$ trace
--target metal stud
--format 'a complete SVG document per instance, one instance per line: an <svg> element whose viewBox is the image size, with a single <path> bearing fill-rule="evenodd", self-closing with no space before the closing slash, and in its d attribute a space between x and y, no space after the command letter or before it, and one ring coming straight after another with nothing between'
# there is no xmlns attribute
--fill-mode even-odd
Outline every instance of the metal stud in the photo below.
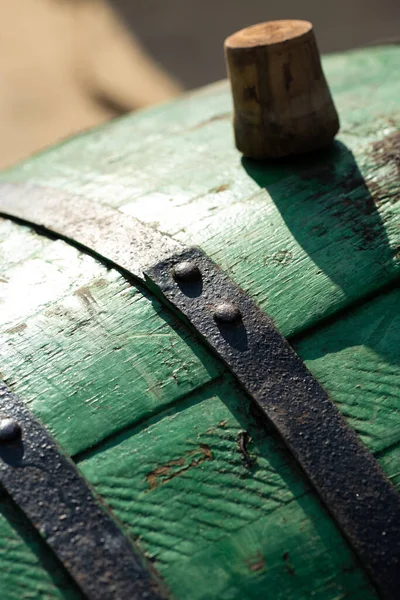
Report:
<svg viewBox="0 0 400 600"><path fill-rule="evenodd" d="M4 418L0 420L0 443L15 441L21 437L21 428L18 422L11 418Z"/></svg>
<svg viewBox="0 0 400 600"><path fill-rule="evenodd" d="M174 267L173 271L173 275L174 279L180 282L185 283L193 283L201 281L201 274L200 270L194 262L184 261L179 263Z"/></svg>
<svg viewBox="0 0 400 600"><path fill-rule="evenodd" d="M233 304L228 302L222 302L215 307L214 312L214 318L216 322L221 323L229 324L237 322L241 319L241 313L239 309Z"/></svg>

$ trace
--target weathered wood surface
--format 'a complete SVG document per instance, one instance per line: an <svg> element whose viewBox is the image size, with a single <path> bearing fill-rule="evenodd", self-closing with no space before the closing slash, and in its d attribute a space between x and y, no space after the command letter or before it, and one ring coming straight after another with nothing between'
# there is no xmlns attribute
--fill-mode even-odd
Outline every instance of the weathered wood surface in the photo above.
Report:
<svg viewBox="0 0 400 600"><path fill-rule="evenodd" d="M209 386L206 393L195 394L181 405L179 412L172 411L134 431L134 435L124 435L111 441L101 452L79 463L82 470L150 554L178 598L259 598L273 591L273 596L288 599L310 598L310 589L316 598L337 597L341 595L372 597L365 579L353 569L352 558L335 528L297 470L285 449L280 446L271 431L266 431L255 422L248 402L232 383L226 381ZM253 464L249 467L238 449L238 434L247 430L252 440L247 449Z"/></svg>
<svg viewBox="0 0 400 600"><path fill-rule="evenodd" d="M199 342L152 297L144 296L143 290L131 287L121 275L106 268L63 242L55 242L10 222L0 220L0 256L14 251L13 258L16 262L2 272L2 306L1 339L3 346L1 370L8 384L20 394L40 418L49 425L61 444L71 456L83 451L123 428L145 419L218 376L219 368Z"/></svg>
<svg viewBox="0 0 400 600"><path fill-rule="evenodd" d="M0 494L0 563L1 567L0 582L1 597L5 600L85 600L78 589L48 547L44 544L42 539L37 532L33 530L28 520L6 495L1 489Z"/></svg>
<svg viewBox="0 0 400 600"><path fill-rule="evenodd" d="M232 141L231 102L227 83L223 83L184 97L174 104L134 114L72 139L4 174L3 178L10 181L27 181L73 192L119 208L190 245L198 244L268 311L284 334L289 335L309 326L396 278L400 268L397 255L400 244L399 215L394 202L400 186L394 152L399 142L395 134L399 115L398 99L400 83L393 75L397 68L399 52L397 47L377 48L326 58L324 66L341 119L342 131L329 154L260 167L257 163L242 160Z"/></svg>
<svg viewBox="0 0 400 600"><path fill-rule="evenodd" d="M346 313L340 320L336 320L294 343L295 348L312 372L336 401L342 412L370 450L380 458L385 451L397 445L400 441L399 391L400 387L400 353L399 349L400 331L400 285L393 289ZM390 473L400 484L400 449L397 455L397 468L390 467Z"/></svg>
<svg viewBox="0 0 400 600"><path fill-rule="evenodd" d="M52 430L71 455L98 442L98 435L109 436L116 427L126 427L124 433L82 456L81 469L141 543L178 597L193 597L188 578L196 580L197 597L217 597L230 591L238 596L257 597L261 586L279 585L285 598L308 597L310 580L318 599L341 593L374 597L362 575L356 571L353 557L286 452L269 431L265 432L251 415L249 402L226 375L223 380L214 361L179 324L177 333L155 311L147 316L131 298L146 304L146 299L116 274L61 242L54 242L4 220L5 236L19 252L19 259L4 272L3 300L10 318L2 332L4 364L3 376ZM5 583L25 592L35 584L40 591L46 583L46 577L27 581L8 565ZM253 440L248 448L255 467L248 468L238 449L237 437L241 430L247 430ZM1 542L7 554L15 540L5 535ZM20 568L29 573L30 563L23 553ZM211 584L204 572L217 570ZM167 407L179 397L180 386L183 393L179 405ZM11 246L4 240L0 247L3 252ZM182 353L174 360L177 346ZM135 429L125 426L139 422ZM196 361L193 350L202 358ZM301 576L293 579L292 570Z"/></svg>
<svg viewBox="0 0 400 600"><path fill-rule="evenodd" d="M372 598L376 597L336 528L273 433L257 424L248 401L218 362L159 303L92 259L61 242L51 241L9 221L0 221L2 376L52 431L139 541L178 598L256 598L265 593L277 598ZM286 335L292 335L295 347L395 482L399 483L397 392L399 381L398 260L400 242L394 131L398 94L390 76L400 52L392 47L326 58L326 70L342 119L344 133L331 153L311 162L277 164L272 168L243 163L232 145L229 118L230 103L225 83L166 106L138 114L70 141L2 175L4 180L30 182L74 192L122 209L172 235L186 243L198 243L253 295ZM50 598L68 597L45 569L23 580L12 564L0 570L0 585L13 598L39 598L43 588ZM15 542L6 519L0 523L0 564ZM239 451L237 435L245 429L250 435L249 452L253 464L250 468ZM21 547L21 569L30 574L35 556ZM323 325L322 320L342 309L341 319ZM390 284L391 293L361 302Z"/></svg>

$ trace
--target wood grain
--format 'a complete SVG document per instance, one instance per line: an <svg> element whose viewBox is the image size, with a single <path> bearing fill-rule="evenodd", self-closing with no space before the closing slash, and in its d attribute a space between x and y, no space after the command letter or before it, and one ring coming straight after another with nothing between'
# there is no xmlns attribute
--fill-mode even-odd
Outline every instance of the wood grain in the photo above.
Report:
<svg viewBox="0 0 400 600"><path fill-rule="evenodd" d="M191 598L193 593L186 582L188 571L197 582L211 569L213 579L196 588L196 598L208 598L234 589L236 597L257 597L261 587L277 585L285 598L308 597L310 583L320 599L346 593L350 597L374 598L365 578L355 568L354 558L292 461L271 430L265 431L256 421L248 400L234 385L231 378L219 367L203 348L197 348L201 363L191 362L188 353L197 347L192 337L178 324L185 352L172 361L170 351L158 352L160 340L148 334L135 346L138 323L143 331L148 318L151 329L167 329L160 342L179 345L171 318L164 314L164 327L157 326L157 301L149 315L139 307L147 300L120 277L62 242L51 241L15 224L3 221L5 232L19 250L19 259L6 273L3 297L11 317L2 336L4 352L3 376L45 422L70 454L78 452L79 466L140 543L178 597ZM248 449L254 467L249 468L239 448L238 435L246 430L251 438ZM36 302L10 310L11 299L29 297L28 290ZM19 590L18 572L6 567L7 585L15 578ZM130 366L134 356L135 364L142 364L144 383ZM52 286L56 266L66 287ZM180 399L170 381L185 386ZM109 441L90 451L90 446L109 436ZM36 296L33 290L47 282L42 295ZM37 271L39 281L26 278L26 273ZM207 379L196 374L204 368L210 372ZM155 377L159 384L151 387L147 378ZM398 466L389 462L389 474ZM9 247L4 239L0 251ZM377 435L385 436L382 429L377 428ZM131 356L129 363L120 357ZM344 397L337 392L333 399Z"/></svg>
<svg viewBox="0 0 400 600"><path fill-rule="evenodd" d="M348 312L341 318L294 342L294 346L309 368L335 401L341 411L369 449L382 460L386 451L398 446L400 441L400 408L398 391L400 387L400 357L398 349L398 342L400 338L400 319L398 310L400 299L400 289L397 285L393 290L377 297L372 301ZM397 459L390 467L388 473L390 477L400 470L400 452L397 452Z"/></svg>
<svg viewBox="0 0 400 600"><path fill-rule="evenodd" d="M33 599L60 600L84 600L79 590L27 519L6 495L4 491L0 489L0 557L1 571L0 580L2 599L7 600L29 600Z"/></svg>
<svg viewBox="0 0 400 600"><path fill-rule="evenodd" d="M281 600L315 597L325 600L376 598L341 536L273 432L258 425L248 401L218 363L181 324L146 293L64 243L51 241L9 221L0 221L2 375L52 431L144 548L179 599L256 598L267 592ZM397 315L399 219L396 137L397 84L391 77L399 50L386 48L329 57L324 64L342 117L343 132L332 153L299 163L282 163L270 170L242 162L231 141L230 102L226 84L219 84L166 106L139 113L72 140L1 175L4 181L25 181L73 192L122 210L188 244L199 244L271 315L286 336L292 336L297 349L377 457L393 482L399 482L395 387L399 380ZM19 589L18 572L9 562L0 572L0 586ZM238 435L249 431L248 452L254 464L250 469L239 450ZM371 298L387 286L390 295ZM53 596L59 598L58 582L53 583ZM4 552L15 542L7 537Z"/></svg>
<svg viewBox="0 0 400 600"><path fill-rule="evenodd" d="M303 588L307 598L307 577L314 581L317 574L302 561L300 551L287 565L282 556L291 547L293 536L286 528L286 521L294 523L297 544L324 564L323 576L317 576L321 599L326 597L334 579L334 590L373 598L364 578L353 567L353 558L322 507L317 503L286 451L282 449L271 431L265 432L254 420L248 400L236 389L227 373L219 385L217 377L224 370L178 325L182 341L171 327L171 316L157 314L158 303L151 304L120 277L64 243L50 240L3 220L4 231L19 250L19 258L5 273L2 299L10 318L2 332L3 352L2 375L52 430L69 454L81 453L80 465L86 475L150 555L179 597L191 597L182 570L190 560L193 577L199 578L206 567L205 556L222 556L213 589L199 587L196 593L199 599L208 593L222 593L227 582L226 557L230 555L233 569L237 570L236 594L255 597L259 588L270 582L270 572L256 564L272 561L277 579L287 574L282 589L288 598L297 594L297 580L292 582L291 569L305 570ZM245 429L253 440L248 448L255 465L250 471L239 450L238 434ZM14 581L18 591L25 584L16 570L5 564L5 586ZM313 525L317 511L326 535L320 540ZM110 441L93 452L89 448L109 435ZM307 509L300 509L293 500L307 496ZM270 546L270 528L283 544ZM254 537L245 554L237 549ZM352 574L336 575L339 566ZM11 313L11 304L17 298L22 298ZM4 239L0 251L10 247ZM275 530L277 517L282 531ZM7 549L15 542L4 540ZM57 286L56 271L63 286ZM200 564L195 558L200 553L203 558ZM189 355L194 350L200 361ZM114 435L123 428L125 433Z"/></svg>
<svg viewBox="0 0 400 600"><path fill-rule="evenodd" d="M22 166L3 174L4 180L27 181L72 192L114 206L189 245L199 245L247 291L269 313L286 336L293 335L397 278L399 273L398 249L400 245L399 213L396 207L399 185L396 162L388 150L397 143L394 136L398 127L398 83L391 75L397 64L399 49L389 46L325 58L325 69L342 121L342 133L330 152L302 160L282 162L272 167L262 167L249 161L243 162L233 145L230 120L231 102L227 85L220 84L182 98L175 103L129 116L66 142L53 150L26 161ZM388 149L382 152L377 149L386 140Z"/></svg>
<svg viewBox="0 0 400 600"><path fill-rule="evenodd" d="M0 228L6 236L0 243L0 253L10 251L9 239L19 249L18 262L3 272L0 287L0 299L3 308L0 338L3 350L1 369L3 379L51 429L68 454L73 455L90 447L123 428L145 419L217 377L221 371L207 352L182 325L161 307L158 301L128 284L124 278L62 242L54 242L1 219ZM32 255L31 238L37 239L36 252Z"/></svg>
<svg viewBox="0 0 400 600"><path fill-rule="evenodd" d="M314 151L328 146L339 130L339 120L321 65L319 52L312 24L308 21L292 20L279 20L260 23L242 29L226 38L224 46L227 70L231 86L234 108L234 127L236 147L248 158L267 160Z"/></svg>
<svg viewBox="0 0 400 600"><path fill-rule="evenodd" d="M147 552L178 598L257 598L273 589L274 596L285 600L309 598L311 588L316 598L358 597L375 598L363 574L353 567L353 558L325 511L310 490L286 451L269 428L265 430L254 417L249 402L227 377L223 383L215 382L199 404L195 394L179 406L179 410L168 411L162 420L149 421L146 426L114 439L99 452L78 463L81 469ZM245 429L251 438L248 449L253 465L250 469L239 449L238 436Z"/></svg>

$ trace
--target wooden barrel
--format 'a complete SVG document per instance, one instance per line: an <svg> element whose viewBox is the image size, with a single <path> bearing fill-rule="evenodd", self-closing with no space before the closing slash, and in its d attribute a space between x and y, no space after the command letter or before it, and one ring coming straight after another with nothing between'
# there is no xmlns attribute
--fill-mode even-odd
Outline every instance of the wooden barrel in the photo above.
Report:
<svg viewBox="0 0 400 600"><path fill-rule="evenodd" d="M378 598L376 591L332 517L274 428L263 423L249 398L225 365L185 322L161 302L142 281L99 259L114 236L96 242L93 252L5 217L0 219L1 379L48 429L148 560L169 596L181 600L238 599L323 600ZM18 197L70 197L81 198L83 218L87 200L129 222L134 218L173 243L200 247L270 316L396 487L400 485L399 353L400 331L400 231L398 102L400 91L396 72L400 50L393 45L328 56L322 61L341 119L341 133L327 152L273 163L259 163L241 158L232 141L230 93L226 81L189 94L170 104L135 113L77 136L1 174L0 197L18 192ZM0 596L2 600L81 599L81 591L19 506L3 490L0 500Z"/></svg>

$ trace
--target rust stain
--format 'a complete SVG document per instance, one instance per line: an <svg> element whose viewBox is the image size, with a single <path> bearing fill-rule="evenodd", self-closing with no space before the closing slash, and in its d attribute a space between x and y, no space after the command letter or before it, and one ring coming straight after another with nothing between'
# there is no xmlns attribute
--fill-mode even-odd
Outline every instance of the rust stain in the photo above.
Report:
<svg viewBox="0 0 400 600"><path fill-rule="evenodd" d="M215 193L219 193L225 191L230 188L229 184L225 184L218 186L214 191Z"/></svg>
<svg viewBox="0 0 400 600"><path fill-rule="evenodd" d="M307 423L307 422L309 418L309 414L308 412L304 412L303 414L299 416L297 420L299 424L303 424Z"/></svg>
<svg viewBox="0 0 400 600"><path fill-rule="evenodd" d="M101 287L109 285L107 280L103 278L99 278L91 283L91 286L94 287Z"/></svg>
<svg viewBox="0 0 400 600"><path fill-rule="evenodd" d="M396 202L399 196L398 186L393 186L392 190L389 185L381 184L374 181L368 181L366 184L369 192L373 201L375 205L379 206L386 202Z"/></svg>
<svg viewBox="0 0 400 600"><path fill-rule="evenodd" d="M229 420L225 419L212 426L206 430L205 435L214 435L218 427L219 428L225 428L227 425Z"/></svg>
<svg viewBox="0 0 400 600"><path fill-rule="evenodd" d="M248 468L250 468L253 466L253 462L248 452L247 446L251 439L247 431L239 432L237 440L239 451L242 455L245 463Z"/></svg>
<svg viewBox="0 0 400 600"><path fill-rule="evenodd" d="M397 131L387 136L381 140L372 144L372 153L377 166L384 166L390 163L394 163L399 173L400 173L400 132Z"/></svg>
<svg viewBox="0 0 400 600"><path fill-rule="evenodd" d="M148 473L146 477L149 484L150 489L155 489L158 484L158 478L165 476L168 476L172 467L179 465L181 466L185 464L183 457L182 459L174 460L169 461L167 464L156 468L152 472Z"/></svg>
<svg viewBox="0 0 400 600"><path fill-rule="evenodd" d="M26 329L27 327L26 323L22 323L18 325L7 330L6 329L6 333L12 334L17 333L19 333Z"/></svg>
<svg viewBox="0 0 400 600"><path fill-rule="evenodd" d="M87 309L92 315L94 312L93 305L98 305L90 290L89 286L83 286L74 292L74 295L78 297L78 298Z"/></svg>
<svg viewBox="0 0 400 600"><path fill-rule="evenodd" d="M266 567L265 560L261 552L257 552L257 554L249 559L245 561L248 566L250 571L255 572L262 571L260 570L265 570Z"/></svg>
<svg viewBox="0 0 400 600"><path fill-rule="evenodd" d="M231 118L231 113L227 112L228 113L223 113L219 115L216 115L210 118L199 123L188 129L188 131L191 131L199 129L212 123L216 121L224 120L230 118Z"/></svg>
<svg viewBox="0 0 400 600"><path fill-rule="evenodd" d="M178 459L171 460L155 469L146 475L146 477L150 490L154 490L160 485L165 483L187 471L191 468L196 467L205 461L212 460L212 453L210 447L206 444L200 444L200 447L193 450L185 452L184 456ZM192 457L197 454L200 457L189 460L189 457Z"/></svg>

